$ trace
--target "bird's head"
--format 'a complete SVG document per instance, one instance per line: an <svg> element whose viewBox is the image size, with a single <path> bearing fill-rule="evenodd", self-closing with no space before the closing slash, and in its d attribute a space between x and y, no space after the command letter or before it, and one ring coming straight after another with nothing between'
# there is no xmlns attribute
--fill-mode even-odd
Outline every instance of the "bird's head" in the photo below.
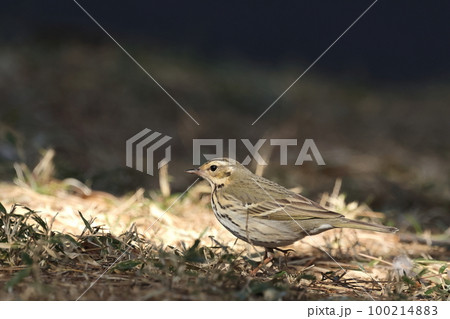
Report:
<svg viewBox="0 0 450 319"><path fill-rule="evenodd" d="M248 171L244 166L235 160L228 158L217 158L209 161L205 163L196 169L192 169L185 171L188 173L195 174L203 178L209 182L213 188L216 186L225 186L229 185L236 175L238 175L244 172Z"/></svg>

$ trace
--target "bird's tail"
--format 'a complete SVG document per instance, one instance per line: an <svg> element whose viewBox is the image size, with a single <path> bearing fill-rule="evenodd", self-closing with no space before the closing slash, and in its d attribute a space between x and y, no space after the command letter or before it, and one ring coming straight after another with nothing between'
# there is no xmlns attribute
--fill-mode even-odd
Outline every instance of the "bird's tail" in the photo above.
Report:
<svg viewBox="0 0 450 319"><path fill-rule="evenodd" d="M367 230L379 232L390 233L394 233L398 231L398 229L394 227L392 227L365 222L361 221L342 218L337 221L337 222L333 224L334 227L341 228L349 228Z"/></svg>

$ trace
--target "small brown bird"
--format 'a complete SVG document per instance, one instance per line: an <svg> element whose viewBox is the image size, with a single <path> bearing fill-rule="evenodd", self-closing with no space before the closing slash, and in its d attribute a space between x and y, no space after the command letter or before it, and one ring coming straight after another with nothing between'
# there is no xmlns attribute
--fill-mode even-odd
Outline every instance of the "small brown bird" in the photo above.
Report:
<svg viewBox="0 0 450 319"><path fill-rule="evenodd" d="M374 224L361 221L347 219L343 215L328 210L317 203L289 190L274 182L254 174L237 161L227 158L218 158L207 162L196 169L187 170L188 173L196 174L209 182L212 188L211 202L214 213L220 223L236 237L256 246L265 247L266 253L263 263L269 262L273 257L273 250L283 246L289 245L309 235L314 235L333 228L350 228L389 233L397 232L397 228Z"/></svg>

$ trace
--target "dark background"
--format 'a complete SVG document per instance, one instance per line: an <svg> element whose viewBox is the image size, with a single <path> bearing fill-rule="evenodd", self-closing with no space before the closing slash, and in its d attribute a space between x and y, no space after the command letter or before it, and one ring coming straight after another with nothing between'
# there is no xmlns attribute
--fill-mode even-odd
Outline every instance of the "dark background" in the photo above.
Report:
<svg viewBox="0 0 450 319"><path fill-rule="evenodd" d="M282 1L229 1L223 2L195 1L79 1L104 27L127 47L131 44L137 45L175 48L209 61L227 58L240 58L275 67L288 61L308 63L312 61L348 27L373 1ZM387 1L379 0L346 36L341 39L330 54L316 68L316 72L358 75L366 78L384 81L447 80L450 69L449 58L450 54L449 33L450 4L445 1ZM65 42L69 37L85 41L109 43L110 39L71 1L2 1L1 32L3 40L10 43L27 43L32 39Z"/></svg>
<svg viewBox="0 0 450 319"><path fill-rule="evenodd" d="M317 198L321 192L331 190L336 179L343 178L343 191L352 199L368 202L372 207L397 217L405 215L439 230L445 230L449 223L450 197L449 168L450 68L450 3L442 1L381 1L373 6L297 84L254 126L250 125L372 2L368 1L305 1L271 2L149 1L79 1L81 5L199 121L199 127L169 99L73 1L3 1L0 16L0 177L9 182L14 176L13 162L24 162L32 168L38 161L44 148L56 149L55 165L57 178L75 177L96 189L122 194L143 186L149 189L158 188L158 179L125 167L125 141L145 127L173 137L170 171L174 191L183 191L192 180L182 172L192 166L192 138L281 138L314 139L327 165L321 168L312 162L299 167L292 165L298 153L292 153L287 167L279 166L275 149L266 176L290 187L302 185L305 194ZM247 154L240 148L237 159Z"/></svg>

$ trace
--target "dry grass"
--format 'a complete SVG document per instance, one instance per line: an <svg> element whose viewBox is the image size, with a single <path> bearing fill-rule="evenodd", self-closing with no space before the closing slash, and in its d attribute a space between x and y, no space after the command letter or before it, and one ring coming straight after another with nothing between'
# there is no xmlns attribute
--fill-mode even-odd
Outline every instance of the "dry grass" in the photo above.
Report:
<svg viewBox="0 0 450 319"><path fill-rule="evenodd" d="M305 239L290 247L296 251L286 258L282 256L251 278L249 273L260 260L262 250L236 240L215 219L209 208L209 186L199 182L181 199L178 194L170 195L170 188L167 182L163 191L146 194L142 188L124 198L92 190L77 180L71 179L60 181L52 178L52 158L54 154L51 150L45 154L40 164L33 171L22 165L16 165L17 178L15 183L0 183L0 278L3 288L0 292L0 299L7 300L87 300L291 300L342 299L361 300L450 300L448 239L438 241L414 239L403 240L402 236L351 230L335 230ZM361 218L380 222L385 216L381 213L372 212L367 206L356 203L347 203L338 181L331 194L324 194L321 203L352 218ZM333 261L324 251L334 258L339 264Z"/></svg>

